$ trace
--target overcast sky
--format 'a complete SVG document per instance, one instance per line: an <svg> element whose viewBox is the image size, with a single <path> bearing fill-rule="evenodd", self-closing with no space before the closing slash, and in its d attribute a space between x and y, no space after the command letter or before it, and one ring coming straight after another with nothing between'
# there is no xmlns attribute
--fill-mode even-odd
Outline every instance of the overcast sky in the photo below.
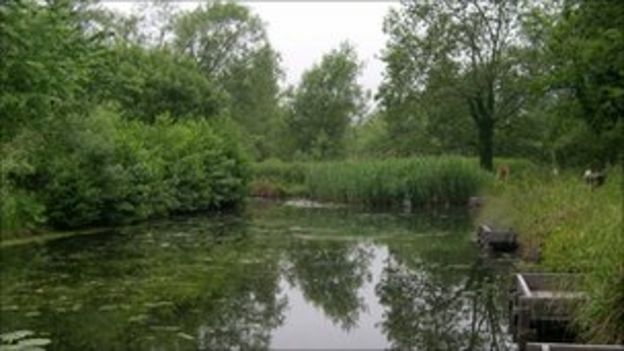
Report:
<svg viewBox="0 0 624 351"><path fill-rule="evenodd" d="M298 1L242 1L263 19L266 25L270 41L282 58L282 66L286 74L286 83L297 84L302 72L318 62L323 54L338 46L341 41L347 40L355 46L359 57L365 64L360 80L361 84L374 92L382 79L383 66L378 57L385 43L385 38L382 32L383 19L391 6L397 6L396 2L385 1L381 2L364 1L360 2ZM130 12L137 2L104 1L105 5L125 12ZM188 9L197 6L200 2L181 2L179 6Z"/></svg>

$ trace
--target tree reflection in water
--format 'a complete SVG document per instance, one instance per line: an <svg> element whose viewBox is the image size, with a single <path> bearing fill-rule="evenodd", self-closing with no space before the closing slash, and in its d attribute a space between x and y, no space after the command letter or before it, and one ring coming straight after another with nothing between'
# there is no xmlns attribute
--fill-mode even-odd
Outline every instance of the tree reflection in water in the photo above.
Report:
<svg viewBox="0 0 624 351"><path fill-rule="evenodd" d="M369 264L372 257L371 248L364 245L346 241L333 241L301 240L293 243L293 247L288 252L290 265L287 269L286 277L290 284L299 286L305 298L321 309L332 322L347 331L356 326L361 311L366 311L366 305L363 297L358 296L358 292L365 282L373 279L369 270Z"/></svg>
<svg viewBox="0 0 624 351"><path fill-rule="evenodd" d="M470 266L467 274L447 266L432 265L430 261L410 260L409 264L395 256L396 252L391 251L383 271L381 280L376 289L380 301L386 308L381 326L391 343L392 349L445 350L505 350L509 348L510 342L504 336L501 324L503 316L500 306L496 299L503 298L501 294L506 289L500 289L501 283L491 278L478 261Z"/></svg>

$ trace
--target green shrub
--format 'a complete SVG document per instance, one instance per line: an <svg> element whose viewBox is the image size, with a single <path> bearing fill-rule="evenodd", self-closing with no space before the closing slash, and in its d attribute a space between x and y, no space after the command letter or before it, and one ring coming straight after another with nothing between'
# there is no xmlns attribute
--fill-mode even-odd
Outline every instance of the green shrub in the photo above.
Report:
<svg viewBox="0 0 624 351"><path fill-rule="evenodd" d="M45 147L30 151L29 157L33 159L30 172L18 172L18 166L9 171L5 166L3 192L7 193L3 205L3 228L14 230L27 226L27 222L38 223L45 216L49 225L59 228L71 228L92 225L105 225L131 222L170 214L230 208L241 202L247 194L248 171L246 159L239 149L237 140L226 123L192 120L175 122L166 116L158 118L154 125L120 118L116 112L100 108L86 116L69 117L50 127L45 136Z"/></svg>
<svg viewBox="0 0 624 351"><path fill-rule="evenodd" d="M0 231L1 237L6 237L8 233L28 232L45 222L44 214L45 210L43 205L33 192L20 188L20 184L34 175L36 170L33 164L33 155L37 149L37 136L26 130L14 137L12 143L0 143L0 157L2 161L0 169Z"/></svg>
<svg viewBox="0 0 624 351"><path fill-rule="evenodd" d="M304 184L306 177L307 164L300 162L285 162L275 159L271 159L261 162L254 163L251 168L254 179L261 179L282 182L290 184Z"/></svg>

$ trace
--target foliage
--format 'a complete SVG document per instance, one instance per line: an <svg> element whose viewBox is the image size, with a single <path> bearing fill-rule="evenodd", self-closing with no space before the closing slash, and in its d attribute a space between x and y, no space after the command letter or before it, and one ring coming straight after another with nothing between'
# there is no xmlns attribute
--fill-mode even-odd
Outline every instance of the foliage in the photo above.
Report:
<svg viewBox="0 0 624 351"><path fill-rule="evenodd" d="M22 128L35 125L41 128L51 116L60 115L85 107L83 86L89 76L91 63L95 60L101 51L97 35L88 36L80 30L80 21L66 1L54 2L47 7L37 5L35 1L11 1L0 3L0 51L2 55L0 62L0 136L0 142L8 140Z"/></svg>
<svg viewBox="0 0 624 351"><path fill-rule="evenodd" d="M618 1L566 1L555 21L551 20L546 26L548 33L543 51L544 60L553 68L548 71L545 81L545 89L557 97L556 112L583 120L596 137L588 140L596 150L592 153L599 163L616 162L619 156L619 147L623 142L624 128L622 118L624 111L624 33L624 10Z"/></svg>
<svg viewBox="0 0 624 351"><path fill-rule="evenodd" d="M271 159L261 162L252 163L251 167L252 181L250 190L252 195L269 198L278 197L306 196L305 182L307 171L309 164L302 162L284 162L277 159Z"/></svg>
<svg viewBox="0 0 624 351"><path fill-rule="evenodd" d="M278 84L282 75L278 54L269 44L264 26L260 19L246 7L232 2L223 3L216 1L188 13L182 13L174 19L173 27L175 36L173 46L177 52L184 54L194 60L204 76L218 83L219 87L229 95L228 108L232 118L240 124L243 130L247 146L257 159L263 159L275 154L279 147L270 136L275 134L280 126L279 121L282 111L278 103L280 88Z"/></svg>
<svg viewBox="0 0 624 351"><path fill-rule="evenodd" d="M426 113L428 119L448 118L465 123L464 116L470 116L476 128L481 167L492 170L494 132L497 125L512 121L523 104L522 61L517 59L517 52L521 50L519 36L521 28L519 20L521 9L518 1L465 1L461 2L415 1L403 1L400 9L391 11L384 24L384 31L390 36L383 58L387 65L387 77L380 89L379 95L392 123L401 122L406 118L423 119L418 116ZM396 126L396 130L402 130L402 126Z"/></svg>
<svg viewBox="0 0 624 351"><path fill-rule="evenodd" d="M430 203L446 204L444 203L464 204L470 196L478 194L488 178L471 160L453 157L429 158L425 157L409 159L392 159L351 162L347 161L338 163L332 162L320 163L311 170L306 182L310 195L314 198L342 202L361 203L376 206L403 206L406 200L414 207Z"/></svg>
<svg viewBox="0 0 624 351"><path fill-rule="evenodd" d="M288 120L288 128L295 137L296 150L315 159L321 159L336 158L344 155L345 146L344 144L345 134L350 123L363 112L363 92L356 80L361 68L355 53L354 48L347 43L343 43L340 47L325 55L320 62L303 74L300 84L293 93L292 100L292 110Z"/></svg>
<svg viewBox="0 0 624 351"><path fill-rule="evenodd" d="M244 161L233 140L219 134L207 122L199 121L176 123L165 117L160 118L152 125L123 120L110 111L97 110L90 117L71 120L71 127L49 152L41 174L47 181L42 187L42 196L51 225L62 227L72 227L96 224L111 224L138 220L175 213L227 208L241 201L246 192Z"/></svg>
<svg viewBox="0 0 624 351"><path fill-rule="evenodd" d="M246 158L238 146L240 135L226 117L216 117L227 110L227 97L209 78L202 75L195 62L164 48L146 48L121 39L111 41L104 31L110 27L82 4L66 1L45 3L23 1L3 3L0 7L0 47L5 54L0 62L0 112L1 136L2 224L3 235L13 235L47 225L54 227L78 227L90 225L123 223L183 212L225 209L240 203L246 192Z"/></svg>
<svg viewBox="0 0 624 351"><path fill-rule="evenodd" d="M217 1L208 3L192 12L179 16L173 23L175 33L174 46L178 51L188 54L196 60L201 70L208 76L219 77L226 76L232 66L248 58L250 54L265 46L267 42L265 32L261 20L250 12L248 8L232 2L225 3Z"/></svg>
<svg viewBox="0 0 624 351"><path fill-rule="evenodd" d="M464 204L470 196L477 195L490 178L488 174L480 171L473 160L454 157L433 158L433 157L399 159L319 162L286 164L278 162L267 162L254 165L253 179L269 180L279 184L305 184L305 195L314 199L374 206L403 206L407 203L416 206L434 203L441 204Z"/></svg>
<svg viewBox="0 0 624 351"><path fill-rule="evenodd" d="M352 158L360 158L379 157L392 155L397 156L395 145L390 138L387 125L385 121L379 113L374 113L364 120L352 126L347 133L347 147L348 155Z"/></svg>
<svg viewBox="0 0 624 351"><path fill-rule="evenodd" d="M255 52L251 53L247 59L233 65L227 78L223 83L223 88L230 96L231 103L229 107L232 118L240 124L246 135L245 139L254 154L255 158L260 160L275 155L280 147L280 139L275 137L283 127L280 123L284 111L279 104L280 87L278 83L282 76L278 54L268 44Z"/></svg>
<svg viewBox="0 0 624 351"><path fill-rule="evenodd" d="M161 117L152 125L122 119L113 111L99 109L85 117L71 116L57 126L49 126L48 133L57 137L45 143L45 147L25 156L27 159L22 167L3 168L7 203L3 203L3 230L12 231L46 223L54 227L65 228L123 223L179 213L228 208L240 203L246 194L246 161L238 147L236 140L223 124L212 126L207 121L191 121L175 123L167 117ZM9 157L19 161L17 154ZM8 150L15 145L8 143ZM61 133L54 128L63 128Z"/></svg>
<svg viewBox="0 0 624 351"><path fill-rule="evenodd" d="M622 284L624 277L624 243L622 233L622 212L623 196L621 189L623 178L621 169L613 168L609 170L606 184L593 191L581 180L581 175L567 172L557 177L549 176L545 173L529 173L521 177L511 178L510 183L500 184L493 189L493 197L488 197L482 218L512 228L518 232L525 257L534 258L541 252L541 266L548 270L585 273L585 287L590 296L577 315L580 327L590 338L599 343L623 343L624 313L622 302L624 298Z"/></svg>
<svg viewBox="0 0 624 351"><path fill-rule="evenodd" d="M169 114L173 119L209 118L219 114L226 109L226 94L208 77L201 74L195 62L184 56L177 55L166 49L148 49L135 45L115 44L107 52L100 64L95 69L89 85L89 95L101 102L117 102L126 118L152 123L159 114Z"/></svg>

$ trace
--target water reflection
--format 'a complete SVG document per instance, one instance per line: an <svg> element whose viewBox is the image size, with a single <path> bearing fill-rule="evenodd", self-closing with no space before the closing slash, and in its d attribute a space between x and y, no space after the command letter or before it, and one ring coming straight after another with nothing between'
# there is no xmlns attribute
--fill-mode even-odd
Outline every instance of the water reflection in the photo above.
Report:
<svg viewBox="0 0 624 351"><path fill-rule="evenodd" d="M381 326L391 342L392 349L408 350L412 349L427 350L431 349L442 350L503 350L508 348L510 341L502 336L500 302L505 296L496 296L496 291L500 290L500 286L495 285L480 272L479 263L475 263L468 271L461 275L448 269L440 268L431 270L424 261L410 267L401 263L393 257L389 257L383 272L383 278L377 288L381 303L387 307Z"/></svg>
<svg viewBox="0 0 624 351"><path fill-rule="evenodd" d="M45 244L0 249L0 333L27 329L52 340L49 350L101 350L187 350L297 348L491 349L504 349L509 343L502 330L503 290L499 281L506 274L492 271L483 265L469 240L470 223L465 214L443 213L436 215L410 216L352 211L348 209L297 209L265 204L252 206L248 215L185 219L122 229L117 232L59 240Z"/></svg>
<svg viewBox="0 0 624 351"><path fill-rule="evenodd" d="M372 279L371 274L368 270L369 262L372 256L371 249L361 245L355 245L348 242L313 240L297 240L288 252L287 258L290 264L286 274L288 282L293 285L297 285L302 291L305 298L323 311L332 322L347 331L351 329L356 325L361 311L365 310L366 306L363 296L357 296L364 282Z"/></svg>

